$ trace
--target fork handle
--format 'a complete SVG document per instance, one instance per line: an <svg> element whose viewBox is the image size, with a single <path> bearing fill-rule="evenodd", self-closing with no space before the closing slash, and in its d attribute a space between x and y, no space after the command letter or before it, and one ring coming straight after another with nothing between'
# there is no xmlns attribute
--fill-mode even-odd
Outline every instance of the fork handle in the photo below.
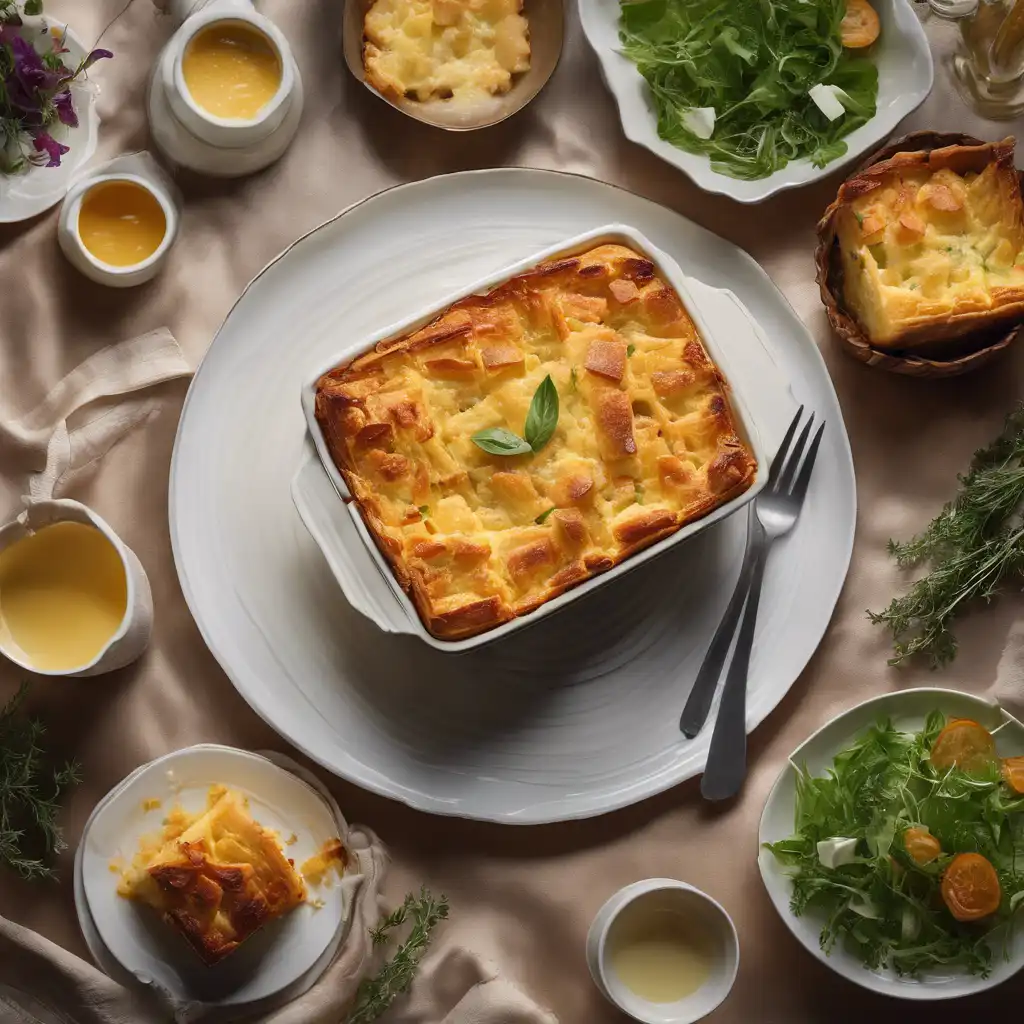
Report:
<svg viewBox="0 0 1024 1024"><path fill-rule="evenodd" d="M746 548L738 579L732 596L708 649L680 718L680 729L686 737L691 739L697 736L705 725L724 666L735 635L745 601L750 588L750 583L759 548L764 541L758 542L759 533L756 512L751 508L749 513Z"/></svg>
<svg viewBox="0 0 1024 1024"><path fill-rule="evenodd" d="M749 593L734 654L723 689L723 694L711 741L707 762L701 784L701 791L706 800L718 801L733 797L740 791L746 774L746 697L750 658L752 649L760 596L769 547L762 529L759 533L761 540L752 573Z"/></svg>

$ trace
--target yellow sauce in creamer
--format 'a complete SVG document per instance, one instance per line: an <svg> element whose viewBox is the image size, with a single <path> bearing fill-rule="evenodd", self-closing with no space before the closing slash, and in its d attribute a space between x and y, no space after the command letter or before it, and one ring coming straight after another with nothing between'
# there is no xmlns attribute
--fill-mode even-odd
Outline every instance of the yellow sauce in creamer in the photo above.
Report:
<svg viewBox="0 0 1024 1024"><path fill-rule="evenodd" d="M76 521L50 525L0 551L0 635L8 636L24 653L34 668L44 671L67 671L87 665L100 653L120 627L127 608L127 583L124 567L117 550L99 530Z"/></svg>
<svg viewBox="0 0 1024 1024"><path fill-rule="evenodd" d="M195 103L209 113L225 119L253 119L277 92L283 79L281 61L276 49L264 34L243 22L225 21L215 23L197 33L187 46L182 60L182 71L186 85Z"/></svg>
<svg viewBox="0 0 1024 1024"><path fill-rule="evenodd" d="M679 913L668 910L628 916L624 914L615 922L608 936L608 957L611 968L624 986L640 998L652 1003L670 1003L683 999L697 991L709 978L714 958L710 940Z"/></svg>
<svg viewBox="0 0 1024 1024"><path fill-rule="evenodd" d="M156 197L147 189L133 182L113 180L100 183L88 190L82 200L78 221L78 232L84 246L97 259L114 267L127 267L139 264L155 253L166 235L167 223L164 211Z"/></svg>

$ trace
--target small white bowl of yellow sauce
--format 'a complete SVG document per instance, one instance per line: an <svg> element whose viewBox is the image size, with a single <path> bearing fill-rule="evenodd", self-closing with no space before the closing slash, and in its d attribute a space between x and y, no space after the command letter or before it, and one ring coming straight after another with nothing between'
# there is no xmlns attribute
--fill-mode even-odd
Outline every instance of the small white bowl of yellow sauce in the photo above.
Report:
<svg viewBox="0 0 1024 1024"><path fill-rule="evenodd" d="M587 938L587 959L594 982L607 999L628 1015L645 1024L692 1024L712 1012L728 996L736 977L739 961L739 943L731 917L717 901L687 883L667 878L653 878L634 883L613 895L598 912Z"/></svg>
<svg viewBox="0 0 1024 1024"><path fill-rule="evenodd" d="M164 85L173 115L194 135L210 145L225 148L247 148L264 140L281 126L289 110L295 88L295 62L287 41L275 24L255 11L239 6L216 4L189 17L175 38L173 59L166 64Z"/></svg>
<svg viewBox="0 0 1024 1024"><path fill-rule="evenodd" d="M64 201L58 227L58 237L62 250L75 267L93 281L115 287L132 287L152 279L159 271L177 235L178 215L176 204L168 192L155 180L132 173L114 172L87 177L72 187Z"/></svg>
<svg viewBox="0 0 1024 1024"><path fill-rule="evenodd" d="M79 502L63 499L34 503L14 521L0 529L0 653L24 669L38 674L57 676L91 676L123 667L138 658L147 647L152 627L153 607L149 581L136 555L126 547L104 520Z"/></svg>

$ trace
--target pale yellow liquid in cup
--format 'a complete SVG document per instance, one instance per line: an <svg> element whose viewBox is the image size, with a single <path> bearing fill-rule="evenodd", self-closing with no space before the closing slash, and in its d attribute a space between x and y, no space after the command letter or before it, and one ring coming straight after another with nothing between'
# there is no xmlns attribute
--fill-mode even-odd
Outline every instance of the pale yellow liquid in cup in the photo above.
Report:
<svg viewBox="0 0 1024 1024"><path fill-rule="evenodd" d="M202 30L190 41L183 56L182 71L187 88L196 104L213 115L227 119L252 119L276 94L281 84L282 70L279 54L265 35L243 22L217 22Z"/></svg>
<svg viewBox="0 0 1024 1024"><path fill-rule="evenodd" d="M713 960L713 948L708 936L681 914L673 911L655 910L620 916L612 925L607 939L607 955L610 966L622 984L638 997L652 1003L670 1003L683 999L697 991L710 977Z"/></svg>
<svg viewBox="0 0 1024 1024"><path fill-rule="evenodd" d="M109 181L100 183L87 191L81 203L78 221L78 233L87 250L99 260L111 266L124 267L138 265L156 252L167 232L166 216L158 200L150 191L131 181Z"/></svg>
<svg viewBox="0 0 1024 1024"><path fill-rule="evenodd" d="M0 616L8 633L36 669L57 672L84 667L100 653L121 626L127 607L127 582L124 567L117 550L99 530L81 523L65 522L46 527L0 551Z"/></svg>

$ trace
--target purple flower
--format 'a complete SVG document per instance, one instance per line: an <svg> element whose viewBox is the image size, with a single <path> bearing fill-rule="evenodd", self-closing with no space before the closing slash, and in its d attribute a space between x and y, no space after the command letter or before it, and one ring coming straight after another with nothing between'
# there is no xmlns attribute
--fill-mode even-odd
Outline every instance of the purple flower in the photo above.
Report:
<svg viewBox="0 0 1024 1024"><path fill-rule="evenodd" d="M87 69L99 60L113 58L113 53L105 49L95 49L88 55L82 65L83 70Z"/></svg>
<svg viewBox="0 0 1024 1024"><path fill-rule="evenodd" d="M56 167L60 166L62 156L69 151L69 147L60 143L45 131L40 131L33 139L34 149L41 155L45 154L47 160L46 167Z"/></svg>
<svg viewBox="0 0 1024 1024"><path fill-rule="evenodd" d="M28 94L35 90L48 91L53 90L60 82L60 74L47 69L40 56L30 42L18 34L10 43L14 56L14 75Z"/></svg>
<svg viewBox="0 0 1024 1024"><path fill-rule="evenodd" d="M53 101L60 122L70 127L77 127L79 123L79 119L75 110L72 95L69 89L65 89L54 96Z"/></svg>

